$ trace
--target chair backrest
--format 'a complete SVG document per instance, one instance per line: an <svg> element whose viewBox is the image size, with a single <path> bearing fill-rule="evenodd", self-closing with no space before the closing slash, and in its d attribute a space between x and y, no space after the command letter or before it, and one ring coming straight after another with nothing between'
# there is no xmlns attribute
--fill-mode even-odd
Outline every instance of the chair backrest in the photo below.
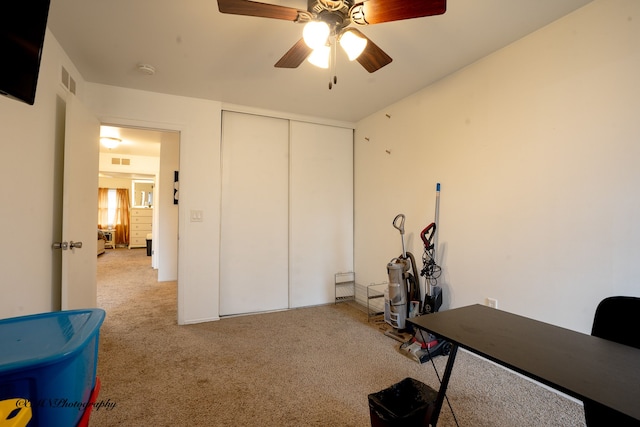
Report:
<svg viewBox="0 0 640 427"><path fill-rule="evenodd" d="M640 348L640 332L636 326L640 321L640 298L623 296L616 296L607 298L600 302L596 310L591 335L630 346Z"/></svg>
<svg viewBox="0 0 640 427"><path fill-rule="evenodd" d="M600 302L596 310L591 335L637 348L640 348L640 332L637 327L640 317L640 298L624 296L615 296L606 298ZM586 400L584 404L586 423L587 427L602 426L640 426L640 422L602 405Z"/></svg>

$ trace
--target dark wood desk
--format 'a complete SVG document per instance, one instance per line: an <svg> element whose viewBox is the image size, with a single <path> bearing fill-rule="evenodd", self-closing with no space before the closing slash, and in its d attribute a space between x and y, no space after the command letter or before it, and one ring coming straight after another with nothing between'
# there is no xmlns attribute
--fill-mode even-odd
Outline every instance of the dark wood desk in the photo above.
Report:
<svg viewBox="0 0 640 427"><path fill-rule="evenodd" d="M481 305L473 305L407 319L413 326L444 338L452 343L452 348L442 381L431 424L436 425L458 348L461 347L569 395L581 400L589 399L640 420L640 350L613 342ZM628 325L633 328L639 325Z"/></svg>

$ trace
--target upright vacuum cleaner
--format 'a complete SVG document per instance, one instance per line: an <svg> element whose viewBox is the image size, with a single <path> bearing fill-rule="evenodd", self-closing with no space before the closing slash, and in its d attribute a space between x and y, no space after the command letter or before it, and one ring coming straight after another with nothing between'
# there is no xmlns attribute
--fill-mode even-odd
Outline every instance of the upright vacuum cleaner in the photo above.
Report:
<svg viewBox="0 0 640 427"><path fill-rule="evenodd" d="M385 321L395 329L386 334L403 342L405 337L401 335L406 330L406 319L410 316L418 315L420 311L421 296L416 265L414 255L405 250L404 235L404 228L405 216L401 213L393 219L393 226L400 232L402 244L402 253L400 257L394 258L387 264L387 270L389 279L388 290L388 298L385 298Z"/></svg>

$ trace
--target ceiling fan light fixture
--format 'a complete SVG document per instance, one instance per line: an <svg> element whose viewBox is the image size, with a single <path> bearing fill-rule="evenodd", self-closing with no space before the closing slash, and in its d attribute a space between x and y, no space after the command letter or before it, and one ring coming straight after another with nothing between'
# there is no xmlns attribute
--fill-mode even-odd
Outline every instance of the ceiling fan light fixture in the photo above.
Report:
<svg viewBox="0 0 640 427"><path fill-rule="evenodd" d="M356 30L350 28L346 28L342 33L339 38L339 42L341 46L346 53L350 61L357 59L366 47L367 43L367 39L359 35Z"/></svg>
<svg viewBox="0 0 640 427"><path fill-rule="evenodd" d="M328 69L329 67L330 54L331 50L330 46L326 45L317 48L313 50L311 54L309 55L308 60L311 64L320 68Z"/></svg>
<svg viewBox="0 0 640 427"><path fill-rule="evenodd" d="M322 21L311 21L304 25L303 34L303 38L306 44L312 49L316 49L325 45L326 45L328 38L330 34L330 29L328 24Z"/></svg>

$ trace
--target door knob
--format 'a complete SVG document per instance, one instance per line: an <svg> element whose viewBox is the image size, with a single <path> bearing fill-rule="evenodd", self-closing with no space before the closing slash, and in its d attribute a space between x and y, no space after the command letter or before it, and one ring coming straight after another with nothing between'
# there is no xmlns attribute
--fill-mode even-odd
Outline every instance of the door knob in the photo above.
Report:
<svg viewBox="0 0 640 427"><path fill-rule="evenodd" d="M82 248L82 242L77 242L71 241L69 242L69 246L72 250L74 248L78 248L78 249Z"/></svg>
<svg viewBox="0 0 640 427"><path fill-rule="evenodd" d="M52 244L52 248L54 249L58 249L67 250L68 248L68 242L55 242Z"/></svg>

